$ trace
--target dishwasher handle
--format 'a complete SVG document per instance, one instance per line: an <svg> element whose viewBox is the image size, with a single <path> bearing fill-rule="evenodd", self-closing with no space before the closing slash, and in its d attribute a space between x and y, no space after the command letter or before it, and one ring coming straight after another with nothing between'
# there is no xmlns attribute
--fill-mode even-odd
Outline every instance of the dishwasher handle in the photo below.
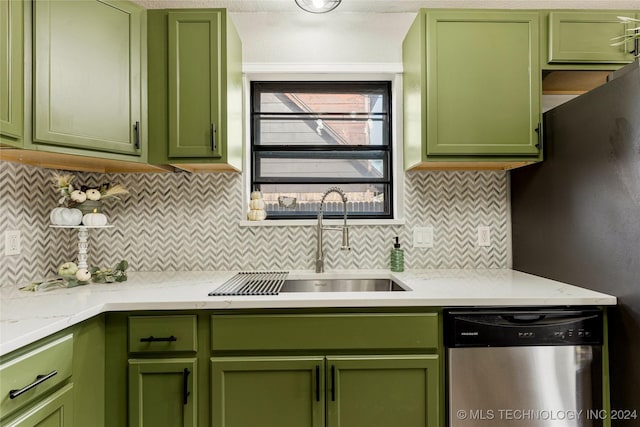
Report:
<svg viewBox="0 0 640 427"><path fill-rule="evenodd" d="M547 316L543 314L508 314L510 315L505 315L499 316L503 319L511 323L518 324L530 324L538 322L544 320Z"/></svg>

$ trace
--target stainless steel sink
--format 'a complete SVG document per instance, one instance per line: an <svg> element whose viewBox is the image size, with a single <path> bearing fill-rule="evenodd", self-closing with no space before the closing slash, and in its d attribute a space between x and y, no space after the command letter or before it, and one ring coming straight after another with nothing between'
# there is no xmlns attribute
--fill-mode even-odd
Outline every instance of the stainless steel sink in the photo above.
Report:
<svg viewBox="0 0 640 427"><path fill-rule="evenodd" d="M389 279L293 279L291 280L285 280L280 292L374 292L382 292L405 291L410 290Z"/></svg>

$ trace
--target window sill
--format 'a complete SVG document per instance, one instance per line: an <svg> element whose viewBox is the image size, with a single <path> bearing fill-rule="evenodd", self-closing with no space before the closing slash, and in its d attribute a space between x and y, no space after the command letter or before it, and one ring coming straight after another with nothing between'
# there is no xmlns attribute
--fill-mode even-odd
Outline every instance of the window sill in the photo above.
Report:
<svg viewBox="0 0 640 427"><path fill-rule="evenodd" d="M239 224L242 227L258 227L299 226L314 226L318 223L316 219L293 220L268 220L256 221L241 220ZM348 226L386 226L405 225L405 219L352 219L348 218ZM324 225L343 225L343 220L332 219L328 220L326 219L322 221Z"/></svg>

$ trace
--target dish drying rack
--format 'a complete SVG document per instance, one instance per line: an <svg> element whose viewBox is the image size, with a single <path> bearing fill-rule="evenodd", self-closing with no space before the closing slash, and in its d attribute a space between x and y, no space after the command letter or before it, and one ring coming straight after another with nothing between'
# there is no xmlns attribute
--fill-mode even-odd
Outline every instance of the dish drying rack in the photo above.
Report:
<svg viewBox="0 0 640 427"><path fill-rule="evenodd" d="M234 296L257 295L261 296L270 295L278 295L288 275L288 271L267 271L263 272L239 272L230 279L208 294L210 296Z"/></svg>

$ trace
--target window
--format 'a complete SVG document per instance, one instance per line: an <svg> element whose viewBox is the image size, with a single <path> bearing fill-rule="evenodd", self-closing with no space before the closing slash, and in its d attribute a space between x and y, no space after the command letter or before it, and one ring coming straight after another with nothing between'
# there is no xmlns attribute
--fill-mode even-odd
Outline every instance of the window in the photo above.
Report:
<svg viewBox="0 0 640 427"><path fill-rule="evenodd" d="M315 218L324 192L331 186L340 187L348 196L347 210L350 218L393 218L390 107L391 82L260 82L251 84L251 189L262 191L269 219ZM344 212L341 199L334 193L325 198L324 217L340 218Z"/></svg>

